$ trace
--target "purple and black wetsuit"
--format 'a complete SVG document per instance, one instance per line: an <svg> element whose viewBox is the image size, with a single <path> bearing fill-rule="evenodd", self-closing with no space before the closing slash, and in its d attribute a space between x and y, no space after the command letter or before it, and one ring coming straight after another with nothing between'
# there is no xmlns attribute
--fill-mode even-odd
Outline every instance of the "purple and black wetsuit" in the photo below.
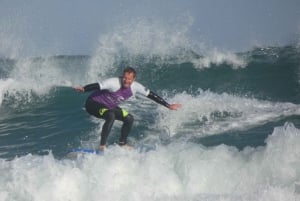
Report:
<svg viewBox="0 0 300 201"><path fill-rule="evenodd" d="M84 91L94 91L88 98L85 105L87 112L95 117L105 119L101 134L101 140L100 145L105 145L109 134L115 119L124 122L121 131L121 136L119 142L120 145L123 145L127 143L127 138L129 134L134 120L133 116L123 109L119 107L120 104L134 95L138 93L147 97L153 100L158 103L168 107L169 104L153 92L146 88L141 84L135 81L127 88L122 87L122 77L114 77L116 78L111 78L98 83L89 84L84 87Z"/></svg>

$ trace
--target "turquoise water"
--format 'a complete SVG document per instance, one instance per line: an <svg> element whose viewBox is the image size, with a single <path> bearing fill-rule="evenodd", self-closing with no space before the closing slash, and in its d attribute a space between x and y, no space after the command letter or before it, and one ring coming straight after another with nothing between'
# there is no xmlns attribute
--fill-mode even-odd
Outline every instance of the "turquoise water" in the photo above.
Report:
<svg viewBox="0 0 300 201"><path fill-rule="evenodd" d="M66 200L97 200L100 196L104 200L192 200L271 200L282 197L288 200L299 200L300 164L300 104L299 78L300 56L297 46L255 48L246 52L234 53L214 50L205 52L186 51L182 49L164 55L146 54L121 54L117 56L100 48L94 56L49 56L34 58L0 59L0 187L0 196L5 200L47 200L51 199ZM121 74L123 68L128 64L137 67L137 80L166 99L170 103L174 102L182 103L183 107L178 111L171 111L143 97L137 97L122 105L135 116L135 124L128 140L136 149L132 151L124 150L113 144L118 141L121 124L116 122L108 140L110 147L103 156L91 155L73 160L67 159L67 153L74 148L96 148L100 142L99 134L103 122L88 115L83 108L88 93L80 94L71 89L75 85L83 85Z"/></svg>

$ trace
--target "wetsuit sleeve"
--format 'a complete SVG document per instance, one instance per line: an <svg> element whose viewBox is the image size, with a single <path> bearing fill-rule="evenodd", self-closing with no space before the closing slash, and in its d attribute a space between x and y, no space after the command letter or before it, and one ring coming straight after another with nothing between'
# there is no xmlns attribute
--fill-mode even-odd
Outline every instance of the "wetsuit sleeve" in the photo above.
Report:
<svg viewBox="0 0 300 201"><path fill-rule="evenodd" d="M120 78L109 78L111 79L107 79L101 82L89 84L83 87L85 92L96 90L102 90L106 89L111 91L115 91L119 89L121 86L119 79Z"/></svg>
<svg viewBox="0 0 300 201"><path fill-rule="evenodd" d="M153 92L151 90L147 96L148 98L168 108L169 108L170 104L168 103L163 99Z"/></svg>
<svg viewBox="0 0 300 201"><path fill-rule="evenodd" d="M89 84L83 87L84 88L84 92L96 90L100 90L100 86L99 83L91 83L93 84Z"/></svg>

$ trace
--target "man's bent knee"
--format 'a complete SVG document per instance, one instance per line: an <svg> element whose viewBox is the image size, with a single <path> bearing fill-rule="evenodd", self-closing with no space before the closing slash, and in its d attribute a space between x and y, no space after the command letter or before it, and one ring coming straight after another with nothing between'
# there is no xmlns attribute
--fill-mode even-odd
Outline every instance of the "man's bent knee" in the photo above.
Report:
<svg viewBox="0 0 300 201"><path fill-rule="evenodd" d="M124 118L124 122L132 124L134 120L134 117L130 114L129 114Z"/></svg>

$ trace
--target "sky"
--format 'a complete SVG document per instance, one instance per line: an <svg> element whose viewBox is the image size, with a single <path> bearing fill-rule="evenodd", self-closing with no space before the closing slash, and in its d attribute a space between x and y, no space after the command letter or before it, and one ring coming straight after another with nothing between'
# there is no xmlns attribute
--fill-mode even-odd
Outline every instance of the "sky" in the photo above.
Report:
<svg viewBox="0 0 300 201"><path fill-rule="evenodd" d="M0 56L7 56L14 57L24 55L66 54L70 55L79 54L91 54L97 47L98 40L102 35L113 34L117 27L143 19L156 21L169 26L178 26L187 23L187 36L196 44L205 44L210 47L214 47L234 51L243 51L255 46L268 46L283 45L299 41L300 29L300 0L195 0L70 0L0 0Z"/></svg>

